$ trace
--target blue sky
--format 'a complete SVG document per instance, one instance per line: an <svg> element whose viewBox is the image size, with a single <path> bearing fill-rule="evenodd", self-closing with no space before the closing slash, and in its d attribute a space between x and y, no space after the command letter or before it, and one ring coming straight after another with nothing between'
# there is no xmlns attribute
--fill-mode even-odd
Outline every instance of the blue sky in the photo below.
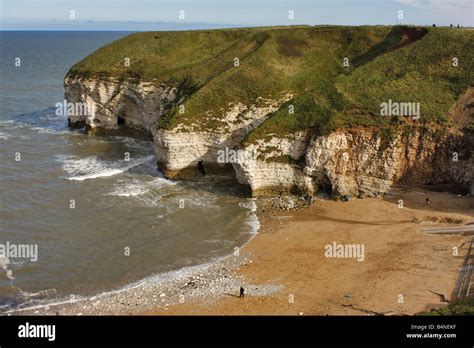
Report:
<svg viewBox="0 0 474 348"><path fill-rule="evenodd" d="M147 30L158 29L163 26L168 29L184 29L192 27L220 26L243 26L305 24L346 24L351 25L374 24L394 24L399 23L427 25L434 23L439 25L460 24L464 26L473 26L474 16L473 0L0 0L0 28L5 29L82 30ZM397 19L399 9L403 11L403 20ZM289 19L289 11L294 11L294 19ZM179 18L180 10L184 11L184 19ZM72 11L75 17L70 19Z"/></svg>

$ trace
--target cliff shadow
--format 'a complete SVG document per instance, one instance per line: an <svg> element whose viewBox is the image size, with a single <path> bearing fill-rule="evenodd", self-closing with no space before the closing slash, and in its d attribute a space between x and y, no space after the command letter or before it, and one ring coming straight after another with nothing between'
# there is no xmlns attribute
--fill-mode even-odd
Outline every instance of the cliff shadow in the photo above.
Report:
<svg viewBox="0 0 474 348"><path fill-rule="evenodd" d="M382 196L382 200L392 203L396 207L401 203L406 208L425 211L427 215L438 217L442 214L460 214L470 216L474 218L474 195L454 193L451 191L438 189L436 191L432 186L420 185L405 185L398 183L392 187L389 191Z"/></svg>
<svg viewBox="0 0 474 348"><path fill-rule="evenodd" d="M427 34L428 30L424 28L416 28L400 26L394 26L382 41L372 47L367 51L353 59L353 63L354 69L371 61L375 58L383 54L406 46L420 39Z"/></svg>
<svg viewBox="0 0 474 348"><path fill-rule="evenodd" d="M191 179L185 180L177 180L179 184L185 187L191 188L198 191L203 191L215 194L219 194L236 197L243 198L251 198L251 191L249 187L245 185L241 185L236 179L236 178L230 175L209 174L204 176L199 177L197 176Z"/></svg>
<svg viewBox="0 0 474 348"><path fill-rule="evenodd" d="M439 137L435 136L428 141L435 144L431 151L425 149L426 144L419 142L415 153L411 153L407 150L403 155L405 159L403 171L391 190L384 196L385 200L396 203L397 197L411 193L413 206L415 209L432 210L438 209L439 212L454 213L458 212L474 216L474 197L472 189L474 182L474 132L466 130L460 133L449 134L445 137ZM419 137L427 137L422 133ZM438 201L443 199L445 202Z"/></svg>

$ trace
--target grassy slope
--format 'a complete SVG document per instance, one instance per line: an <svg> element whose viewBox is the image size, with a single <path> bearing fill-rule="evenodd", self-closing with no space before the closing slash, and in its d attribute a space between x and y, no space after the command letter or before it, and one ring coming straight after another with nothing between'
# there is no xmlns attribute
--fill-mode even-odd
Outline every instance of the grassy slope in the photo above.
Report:
<svg viewBox="0 0 474 348"><path fill-rule="evenodd" d="M157 79L161 82L167 82L180 83L182 77L193 73L196 82L205 83L206 79L222 67L213 58L229 48L240 38L245 35L247 31L222 31L155 32L134 33L101 48L90 55L72 67L69 74L77 74L89 77L94 76L104 77L135 78L147 81ZM127 56L130 60L130 67L125 67L124 60ZM202 71L197 71L200 67Z"/></svg>
<svg viewBox="0 0 474 348"><path fill-rule="evenodd" d="M420 102L421 107L422 119L428 121L447 121L447 112L449 108L464 91L469 86L474 84L474 32L460 31L448 29L432 29L425 37L403 48L376 58L369 63L357 69L351 75L339 77L336 83L339 92L353 105L363 110L367 110L374 115L380 111L380 101L385 101L389 99L410 102ZM452 57L459 58L459 67L452 67ZM339 119L343 119L345 115L338 115Z"/></svg>
<svg viewBox="0 0 474 348"><path fill-rule="evenodd" d="M379 117L380 103L388 100L421 103L422 121L449 122L446 115L451 105L466 88L474 83L474 31L466 29L426 28L427 34L420 38L420 31L413 28L376 26L372 27L295 27L239 29L181 32L156 32L132 34L100 49L73 67L70 74L138 79L166 83L181 87L185 113L180 115L174 108L160 122L159 127L171 128L182 123L206 129L214 127L231 103L253 104L258 97L275 99L290 91L295 97L288 104L294 105L295 114L288 114L288 105L284 106L246 138L247 143L269 135L287 135L303 128L310 128L321 134L337 128L358 125L387 125L391 119ZM351 64L349 68L342 66L343 57L349 57ZM459 68L452 67L452 57L459 57ZM122 62L125 57L130 57L131 66L127 68ZM240 61L240 67L234 67L233 63L236 56ZM410 37L414 42L404 45Z"/></svg>
<svg viewBox="0 0 474 348"><path fill-rule="evenodd" d="M474 32L465 30L440 29L431 29L423 38L406 46L396 49L397 44L387 45L382 41L379 46L380 50L371 57L354 58L360 65L344 72L338 69L339 74L325 86L315 84L316 88L308 94L289 102L295 104L296 113L292 116L283 108L248 137L246 141L252 141L270 134L286 135L304 127L314 127L316 132L323 134L337 128L361 125L387 126L391 121L389 117L380 117L380 103L390 99L401 102L420 102L422 121L450 123L446 113L458 97L470 86L474 85ZM353 51L360 47L352 45L347 47L342 46L337 56L355 57L357 53ZM452 57L459 57L459 67L452 67Z"/></svg>

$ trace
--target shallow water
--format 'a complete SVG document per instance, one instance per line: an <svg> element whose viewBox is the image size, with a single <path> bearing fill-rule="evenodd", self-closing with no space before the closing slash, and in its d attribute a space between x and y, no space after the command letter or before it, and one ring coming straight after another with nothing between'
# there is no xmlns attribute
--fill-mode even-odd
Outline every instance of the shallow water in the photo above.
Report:
<svg viewBox="0 0 474 348"><path fill-rule="evenodd" d="M125 33L97 32L0 32L0 243L38 245L38 261L27 258L0 258L0 304L4 309L78 295L87 296L123 287L154 274L177 270L183 267L205 263L229 253L249 240L258 227L252 201L239 196L229 179L214 177L203 182L177 183L164 179L156 169L152 142L116 136L92 137L68 129L66 116L56 116L54 105L63 100L63 78L71 65L102 45L119 37ZM14 67L15 57L21 57L22 67Z"/></svg>

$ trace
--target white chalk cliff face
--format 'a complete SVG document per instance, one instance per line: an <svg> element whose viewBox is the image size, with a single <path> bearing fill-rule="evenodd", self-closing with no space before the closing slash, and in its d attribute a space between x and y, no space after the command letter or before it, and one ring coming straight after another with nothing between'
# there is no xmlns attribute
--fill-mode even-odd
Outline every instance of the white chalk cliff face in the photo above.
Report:
<svg viewBox="0 0 474 348"><path fill-rule="evenodd" d="M326 189L336 196L348 195L361 197L382 195L398 182L416 185L454 185L474 192L474 134L433 128L427 129L417 128L409 132L399 129L388 139L376 129L363 128L339 130L325 136L312 137L308 131L301 131L284 138L269 134L264 140L242 146L242 141L248 133L263 122L284 103L292 98L291 94L284 95L280 100L266 100L258 106L239 103L232 105L213 123L213 127L199 127L180 125L170 130L156 128L157 121L178 100L179 90L166 86L143 82L136 84L118 81L67 77L65 81L66 99L70 102L88 103L90 115L69 115L70 125L85 124L91 132L97 129L116 129L123 126L141 130L153 135L157 162L164 176L183 179L202 174L202 168L207 173L231 170L240 184L251 186L253 195L283 193L312 194L321 189ZM218 163L219 151L226 148L242 150L253 155L235 163Z"/></svg>
<svg viewBox="0 0 474 348"><path fill-rule="evenodd" d="M68 102L77 103L86 103L89 113L80 115L69 115L69 121L71 125L85 124L91 131L96 128L111 129L116 129L123 124L129 127L151 133L159 118L177 97L177 89L162 85L156 86L152 83L143 82L136 84L126 81L119 81L112 79L92 79L77 77L65 77L65 97Z"/></svg>
<svg viewBox="0 0 474 348"><path fill-rule="evenodd" d="M474 137L468 137L461 133L425 131L417 130L410 134L398 132L392 140L386 140L376 129L349 129L334 132L326 136L314 137L305 148L305 136L297 135L292 139L281 139L249 146L248 148L257 147L257 152L265 153L265 159L234 164L239 182L250 184L255 195L261 192L275 191L306 192L310 194L321 188L329 189L334 196L341 196L345 195L362 197L384 195L395 183L402 183L418 185L438 185L457 184L467 189L474 178L474 158L471 153L474 148ZM278 163L270 159L287 154L290 163ZM272 143L281 143L279 150L268 153L266 148L275 148ZM291 158L298 164L292 163Z"/></svg>
<svg viewBox="0 0 474 348"><path fill-rule="evenodd" d="M265 100L264 106L258 107L254 105L249 106L239 103L233 106L219 119L214 128L194 131L193 127L181 125L171 130L158 129L154 131L155 149L156 157L162 171L169 177L188 177L197 174L195 170L200 162L207 173L231 168L231 163L218 163L219 151L225 151L225 149L237 149L244 138L249 132L259 125L273 112L277 110L284 103L292 97L288 94L278 101Z"/></svg>
<svg viewBox="0 0 474 348"><path fill-rule="evenodd" d="M470 152L474 144L473 137L469 139L458 133L444 132L438 133L431 131L423 132L418 129L410 134L399 132L388 143L380 133L374 130L350 130L342 132L336 132L324 137L313 139L306 154L306 165L304 169L305 174L313 178L321 185L329 184L334 195L375 196L385 193L396 183L431 185L457 184L467 188L473 178L474 168L474 159Z"/></svg>
<svg viewBox="0 0 474 348"><path fill-rule="evenodd" d="M283 138L275 136L266 141L262 140L258 140L256 144L250 144L243 149L247 152L259 154L254 158L233 164L237 180L242 184L250 186L254 195L289 192L296 193L307 193L312 194L318 191L318 186L312 177L305 175L303 171L304 167L304 158L310 138L308 132L302 131L294 134L290 137ZM303 164L300 163L303 158Z"/></svg>

